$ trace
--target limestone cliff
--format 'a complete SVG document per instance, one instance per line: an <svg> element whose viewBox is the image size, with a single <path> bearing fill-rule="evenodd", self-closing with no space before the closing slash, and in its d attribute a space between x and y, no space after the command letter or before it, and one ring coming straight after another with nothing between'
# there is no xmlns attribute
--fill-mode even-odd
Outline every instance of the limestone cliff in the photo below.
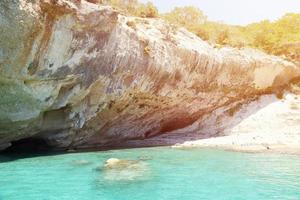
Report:
<svg viewBox="0 0 300 200"><path fill-rule="evenodd" d="M12 142L27 138L39 138L51 146L64 149L98 147L122 144L123 141L143 139L167 133L175 133L184 128L192 127L194 123L203 120L211 113L221 108L229 115L233 115L238 106L255 100L262 94L275 93L279 95L289 82L300 76L300 70L293 63L249 49L240 50L228 48L216 49L184 29L177 28L158 19L148 19L128 17L109 7L102 7L85 1L57 0L1 0L0 7L0 149L8 148ZM197 130L207 128L197 126Z"/></svg>

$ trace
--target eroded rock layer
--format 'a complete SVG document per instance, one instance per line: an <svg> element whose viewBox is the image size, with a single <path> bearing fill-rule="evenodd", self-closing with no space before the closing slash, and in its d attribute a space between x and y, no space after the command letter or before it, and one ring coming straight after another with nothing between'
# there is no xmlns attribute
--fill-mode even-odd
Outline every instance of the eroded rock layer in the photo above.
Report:
<svg viewBox="0 0 300 200"><path fill-rule="evenodd" d="M229 48L215 49L188 31L174 27L158 19L144 19L125 16L110 7L102 7L85 1L51 0L1 0L0 7L0 148L7 148L12 142L27 138L37 138L56 148L87 148L114 145L126 140L143 139L166 133L177 132L184 128L193 127L193 124L217 109L226 108L229 115L234 114L234 109L240 105L257 99L260 95L268 93L280 93L289 82L300 75L300 70L293 63L249 49L239 50ZM196 127L201 130L206 127Z"/></svg>

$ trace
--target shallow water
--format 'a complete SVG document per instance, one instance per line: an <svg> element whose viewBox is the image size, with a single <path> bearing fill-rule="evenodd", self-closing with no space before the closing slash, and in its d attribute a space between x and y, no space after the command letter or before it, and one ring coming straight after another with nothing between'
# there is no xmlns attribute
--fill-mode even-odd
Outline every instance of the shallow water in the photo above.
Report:
<svg viewBox="0 0 300 200"><path fill-rule="evenodd" d="M7 200L178 200L254 200L300 200L300 156L294 155L256 154L229 152L219 150L203 149L183 150L167 148L149 148L143 149L119 150L100 152L67 154L27 157L23 155L13 156L0 156L0 200ZM119 171L111 171L103 169L104 162L110 158L137 160L143 159L138 162L140 166Z"/></svg>

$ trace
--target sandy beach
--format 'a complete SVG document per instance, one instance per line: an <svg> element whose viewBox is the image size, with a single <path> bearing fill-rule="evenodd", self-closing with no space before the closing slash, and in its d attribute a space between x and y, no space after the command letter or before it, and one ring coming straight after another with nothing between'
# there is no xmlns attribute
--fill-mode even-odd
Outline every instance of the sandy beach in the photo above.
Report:
<svg viewBox="0 0 300 200"><path fill-rule="evenodd" d="M247 152L270 152L294 154L300 154L300 110L297 106L300 102L300 98L294 94L285 94L283 98L279 99L273 95L267 95L262 97L258 100L242 107L234 116L230 117L229 116L223 117L222 121L219 125L212 120L212 118L208 118L199 125L208 127L202 132L188 132L191 128L186 128L176 133L171 133L162 135L144 140L128 141L124 143L125 147L165 146L170 146L174 148L186 149L191 148L219 148L229 150ZM191 126L197 126L195 124Z"/></svg>

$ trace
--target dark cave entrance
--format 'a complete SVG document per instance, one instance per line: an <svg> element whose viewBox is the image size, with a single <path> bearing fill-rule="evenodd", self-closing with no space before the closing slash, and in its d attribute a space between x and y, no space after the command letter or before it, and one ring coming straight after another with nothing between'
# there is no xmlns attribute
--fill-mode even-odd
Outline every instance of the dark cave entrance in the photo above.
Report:
<svg viewBox="0 0 300 200"><path fill-rule="evenodd" d="M13 144L2 152L7 153L32 153L43 152L47 152L51 151L52 148L49 145L44 139L40 138L26 138L16 141L10 143Z"/></svg>

